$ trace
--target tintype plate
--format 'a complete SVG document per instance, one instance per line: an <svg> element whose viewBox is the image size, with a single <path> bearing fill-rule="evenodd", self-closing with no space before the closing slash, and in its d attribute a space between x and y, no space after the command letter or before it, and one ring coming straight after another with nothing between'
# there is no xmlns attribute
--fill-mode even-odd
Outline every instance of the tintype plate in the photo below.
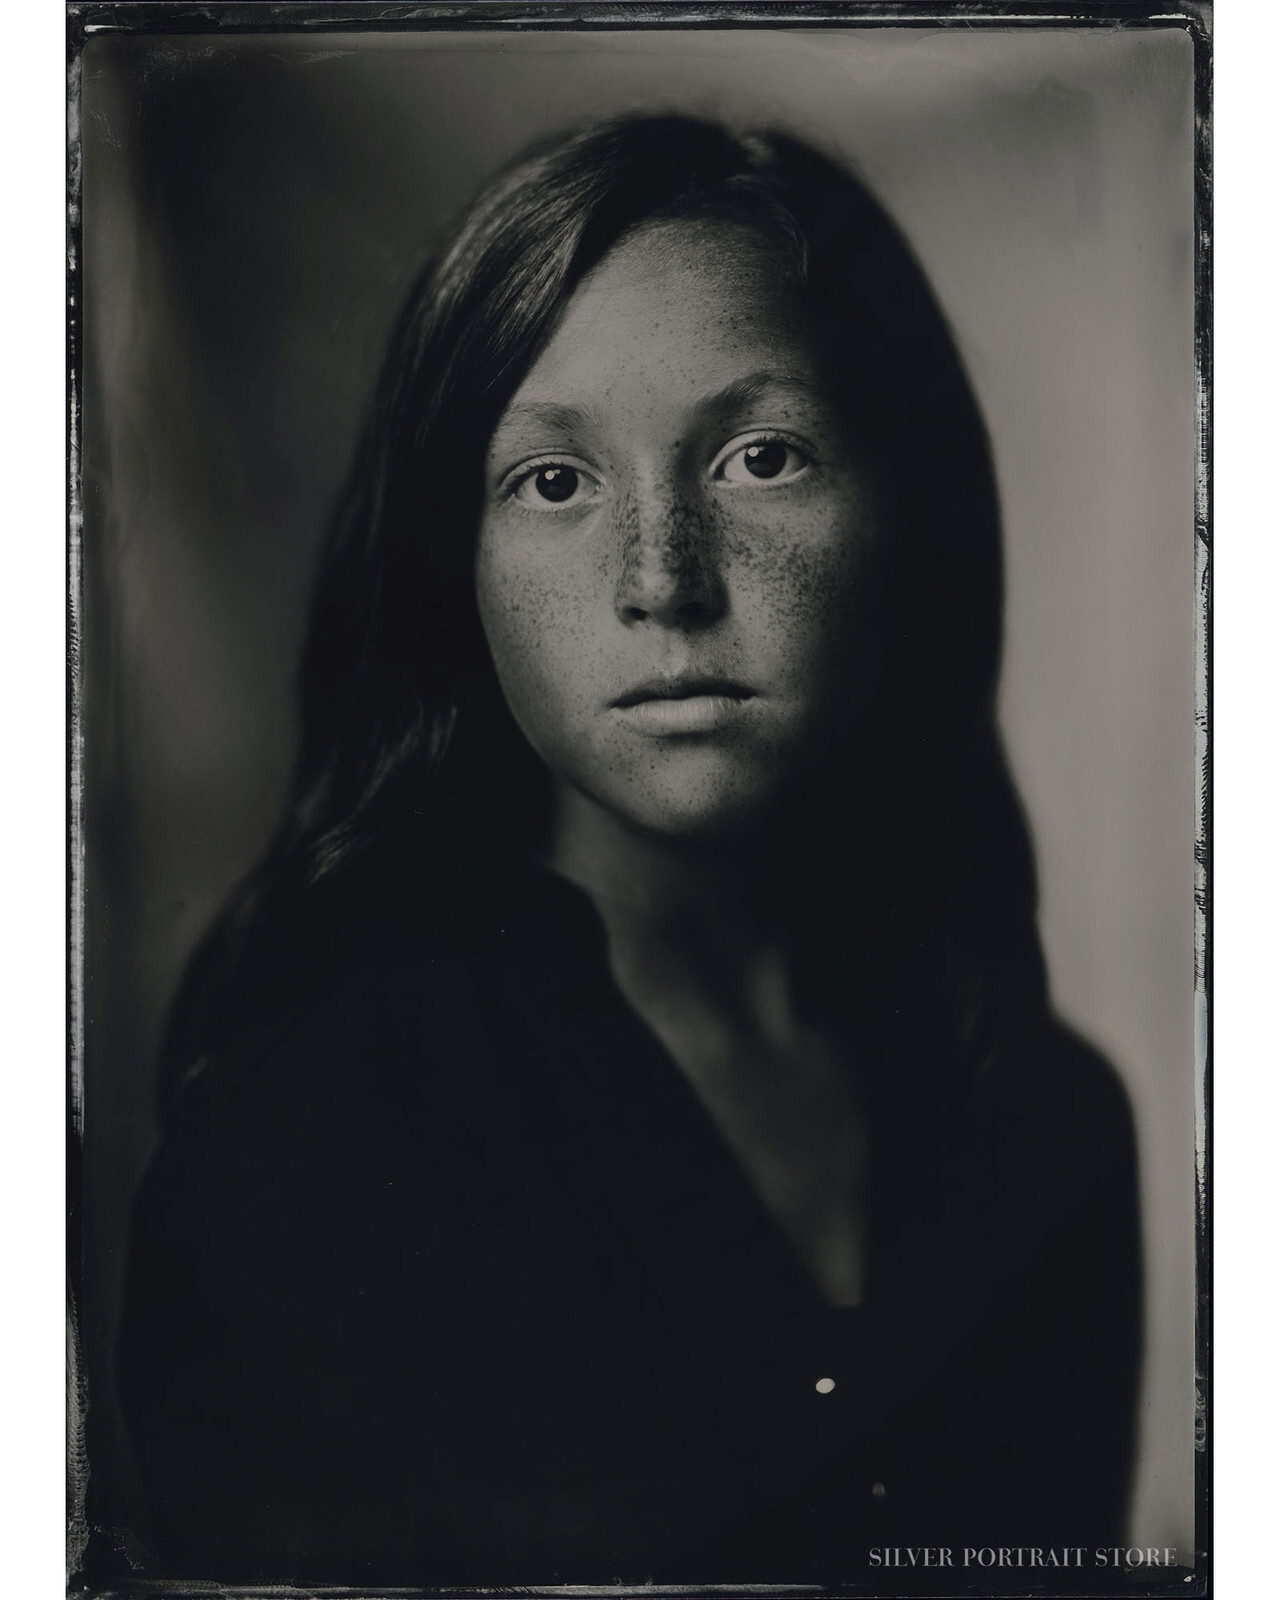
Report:
<svg viewBox="0 0 1280 1600"><path fill-rule="evenodd" d="M70 1569L75 1594L782 1593L1167 1596L1207 1592L1207 833L1209 8L1202 4L480 4L71 4L72 1119Z"/></svg>

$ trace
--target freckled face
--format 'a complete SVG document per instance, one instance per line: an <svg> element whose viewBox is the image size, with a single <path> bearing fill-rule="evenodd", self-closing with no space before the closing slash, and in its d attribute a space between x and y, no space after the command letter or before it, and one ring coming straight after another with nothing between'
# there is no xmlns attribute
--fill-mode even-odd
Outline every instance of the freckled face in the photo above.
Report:
<svg viewBox="0 0 1280 1600"><path fill-rule="evenodd" d="M819 761L858 710L869 677L868 632L859 603L877 523L870 488L823 393L798 299L775 254L744 229L730 225L674 223L651 227L621 243L584 281L496 428L486 462L486 491L475 567L479 612L501 685L517 723L556 777L643 832L676 839L711 838L757 821Z"/></svg>

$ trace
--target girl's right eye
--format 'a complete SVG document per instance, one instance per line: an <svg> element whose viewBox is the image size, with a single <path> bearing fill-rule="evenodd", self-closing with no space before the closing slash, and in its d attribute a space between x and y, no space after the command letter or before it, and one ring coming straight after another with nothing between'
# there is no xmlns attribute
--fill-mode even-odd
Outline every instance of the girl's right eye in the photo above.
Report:
<svg viewBox="0 0 1280 1600"><path fill-rule="evenodd" d="M554 511L577 508L596 496L601 486L584 468L568 461L551 459L530 464L517 478L509 491L512 497L525 507L539 511Z"/></svg>

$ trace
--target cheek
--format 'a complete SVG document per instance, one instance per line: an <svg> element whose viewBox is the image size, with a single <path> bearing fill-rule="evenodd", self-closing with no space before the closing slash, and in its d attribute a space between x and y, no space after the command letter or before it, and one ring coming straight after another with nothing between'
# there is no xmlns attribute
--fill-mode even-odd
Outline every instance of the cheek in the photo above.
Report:
<svg viewBox="0 0 1280 1600"><path fill-rule="evenodd" d="M476 560L477 601L482 627L502 690L516 719L531 739L541 746L565 708L577 701L590 681L590 641L586 634L580 594L575 594L569 575L520 557L520 552L498 547L482 536Z"/></svg>
<svg viewBox="0 0 1280 1600"><path fill-rule="evenodd" d="M869 511L841 506L816 508L811 515L761 519L752 526L726 525L722 536L734 577L734 603L748 637L774 654L788 675L799 677L853 651L863 632L876 529Z"/></svg>

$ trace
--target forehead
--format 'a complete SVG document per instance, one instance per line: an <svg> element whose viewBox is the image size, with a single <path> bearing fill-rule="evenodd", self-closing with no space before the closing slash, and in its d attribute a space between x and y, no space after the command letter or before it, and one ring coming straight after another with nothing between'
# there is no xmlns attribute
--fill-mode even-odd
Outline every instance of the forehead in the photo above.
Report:
<svg viewBox="0 0 1280 1600"><path fill-rule="evenodd" d="M814 376L802 301L782 251L742 225L711 222L674 222L651 225L625 238L582 280L515 400L594 400L637 383L675 398L688 386L714 387L766 366L802 377Z"/></svg>

